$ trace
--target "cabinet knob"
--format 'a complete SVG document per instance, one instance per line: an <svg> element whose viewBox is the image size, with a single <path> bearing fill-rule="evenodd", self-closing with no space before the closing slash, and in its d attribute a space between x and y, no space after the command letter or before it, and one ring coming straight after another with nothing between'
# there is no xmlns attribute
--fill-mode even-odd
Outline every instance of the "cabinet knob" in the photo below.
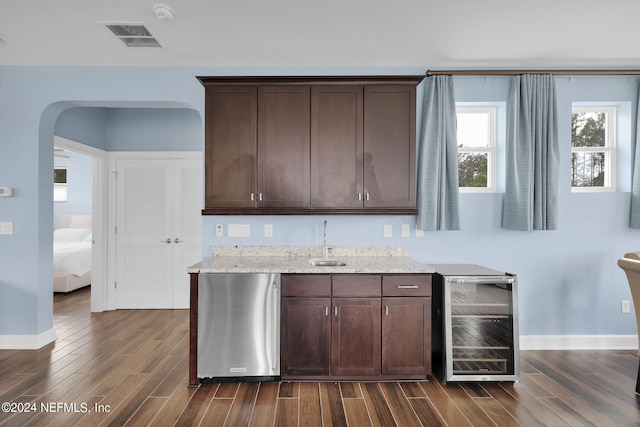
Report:
<svg viewBox="0 0 640 427"><path fill-rule="evenodd" d="M161 243L165 243L170 244L171 242L171 238L167 238L167 239L159 241Z"/></svg>
<svg viewBox="0 0 640 427"><path fill-rule="evenodd" d="M180 238L175 238L174 243L180 243L184 241L180 240Z"/></svg>

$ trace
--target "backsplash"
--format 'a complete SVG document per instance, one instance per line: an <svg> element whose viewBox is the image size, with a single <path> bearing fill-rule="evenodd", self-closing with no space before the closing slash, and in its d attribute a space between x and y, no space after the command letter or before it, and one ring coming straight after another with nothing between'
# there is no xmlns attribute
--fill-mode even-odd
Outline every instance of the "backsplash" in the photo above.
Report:
<svg viewBox="0 0 640 427"><path fill-rule="evenodd" d="M309 258L322 256L322 246L256 245L227 245L225 246L212 246L212 254L214 257L223 256L274 256L307 257ZM398 256L406 256L407 252L405 246L328 246L328 257L376 256L391 257Z"/></svg>

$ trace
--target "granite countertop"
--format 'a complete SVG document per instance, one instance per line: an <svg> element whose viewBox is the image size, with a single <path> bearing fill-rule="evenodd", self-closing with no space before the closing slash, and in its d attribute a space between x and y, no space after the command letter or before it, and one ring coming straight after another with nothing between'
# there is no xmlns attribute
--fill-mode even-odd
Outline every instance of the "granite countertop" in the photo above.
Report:
<svg viewBox="0 0 640 427"><path fill-rule="evenodd" d="M406 249L402 247L384 246L379 247L373 246L329 247L328 259L335 259L345 262L345 266L312 266L308 260L322 257L322 250L320 246L215 246L212 251L212 256L188 268L188 273L321 273L356 273L387 274L434 273L434 268L406 256Z"/></svg>

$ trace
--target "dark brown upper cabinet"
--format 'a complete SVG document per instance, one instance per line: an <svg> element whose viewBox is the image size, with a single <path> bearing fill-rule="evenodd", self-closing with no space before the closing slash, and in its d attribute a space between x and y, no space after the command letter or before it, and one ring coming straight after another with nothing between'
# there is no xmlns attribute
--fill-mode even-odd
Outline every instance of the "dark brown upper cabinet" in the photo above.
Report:
<svg viewBox="0 0 640 427"><path fill-rule="evenodd" d="M312 91L311 118L311 207L316 208L362 208L364 196L363 169L364 150L363 145L363 86L337 85L313 86Z"/></svg>
<svg viewBox="0 0 640 427"><path fill-rule="evenodd" d="M369 77L344 76L340 77L197 77L205 87L205 163L206 177L204 214L416 214L416 86L423 76L391 76Z"/></svg>
<svg viewBox="0 0 640 427"><path fill-rule="evenodd" d="M416 104L415 87L395 85L378 85L364 87L364 164L365 208L416 208Z"/></svg>
<svg viewBox="0 0 640 427"><path fill-rule="evenodd" d="M205 207L213 207L222 206L232 208L248 208L255 207L255 201L251 200L250 194L256 192L257 152L257 86L224 86L211 86L206 90L205 103L206 116L205 121Z"/></svg>
<svg viewBox="0 0 640 427"><path fill-rule="evenodd" d="M310 101L310 86L259 86L258 93L258 171L257 207L294 208L309 208L310 152L309 133L310 119L309 115Z"/></svg>

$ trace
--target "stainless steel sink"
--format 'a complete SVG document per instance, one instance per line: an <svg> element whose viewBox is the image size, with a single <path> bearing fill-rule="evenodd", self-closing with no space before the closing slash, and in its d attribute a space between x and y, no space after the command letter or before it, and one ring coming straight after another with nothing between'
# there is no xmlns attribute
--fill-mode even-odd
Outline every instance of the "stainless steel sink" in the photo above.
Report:
<svg viewBox="0 0 640 427"><path fill-rule="evenodd" d="M313 266L322 266L329 267L344 266L347 264L346 263L340 260L330 259L312 259L308 262Z"/></svg>

